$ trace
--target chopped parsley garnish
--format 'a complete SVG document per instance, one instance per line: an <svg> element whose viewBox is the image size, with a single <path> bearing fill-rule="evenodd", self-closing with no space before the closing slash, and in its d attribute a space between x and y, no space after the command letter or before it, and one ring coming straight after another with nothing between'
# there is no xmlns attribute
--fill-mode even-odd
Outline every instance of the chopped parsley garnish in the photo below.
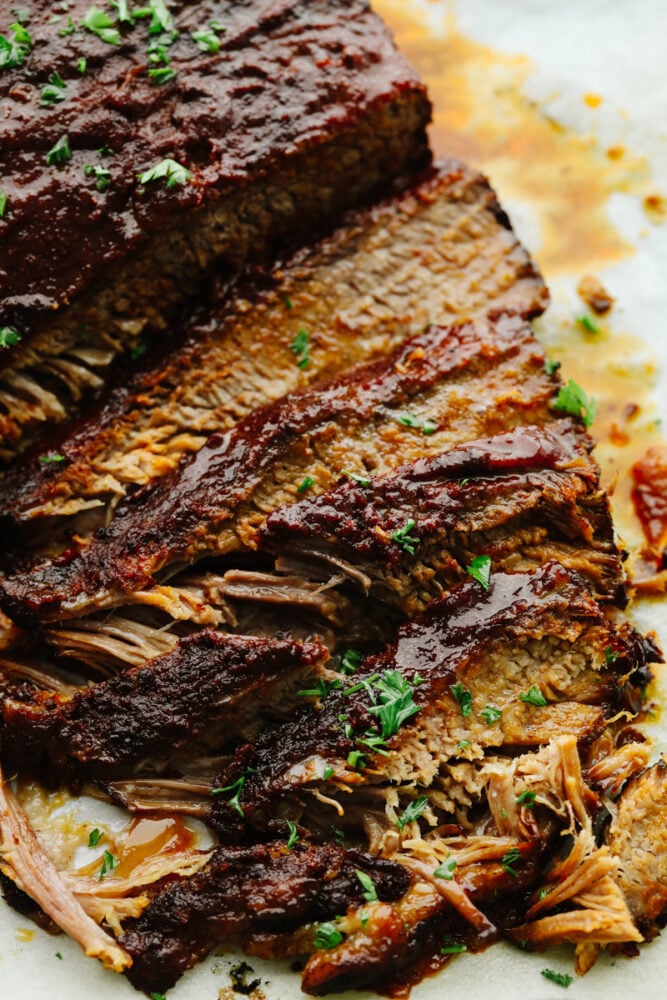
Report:
<svg viewBox="0 0 667 1000"><path fill-rule="evenodd" d="M334 826L331 826L331 833L334 839L339 846L344 845L345 841L345 832Z"/></svg>
<svg viewBox="0 0 667 1000"><path fill-rule="evenodd" d="M547 358L544 364L544 368L547 375L552 375L561 368L561 362L553 359Z"/></svg>
<svg viewBox="0 0 667 1000"><path fill-rule="evenodd" d="M421 429L423 435L428 436L434 433L438 426L438 424L432 420L428 419L422 422L415 416L412 414L398 416L398 422L405 426L413 428Z"/></svg>
<svg viewBox="0 0 667 1000"><path fill-rule="evenodd" d="M67 85L56 71L49 76L47 85L42 89L40 102L42 106L51 106L55 103L60 102L65 100L67 95Z"/></svg>
<svg viewBox="0 0 667 1000"><path fill-rule="evenodd" d="M104 42L111 45L119 45L121 42L121 37L119 32L115 26L115 20L104 11L94 7L87 11L81 23L84 28L98 37Z"/></svg>
<svg viewBox="0 0 667 1000"><path fill-rule="evenodd" d="M64 959L63 958L62 954L60 952L56 952L54 956L60 960Z"/></svg>
<svg viewBox="0 0 667 1000"><path fill-rule="evenodd" d="M369 919L369 915L363 910L360 914L360 921L362 929L365 929L368 923Z"/></svg>
<svg viewBox="0 0 667 1000"><path fill-rule="evenodd" d="M46 161L48 166L60 166L72 159L72 154L67 134L59 139L47 154Z"/></svg>
<svg viewBox="0 0 667 1000"><path fill-rule="evenodd" d="M118 866L119 862L117 858L109 851L105 849L103 857L103 861L99 875L99 880L102 880L106 876L112 874Z"/></svg>
<svg viewBox="0 0 667 1000"><path fill-rule="evenodd" d="M488 726L489 725L496 722L502 717L502 710L494 706L487 704L480 714Z"/></svg>
<svg viewBox="0 0 667 1000"><path fill-rule="evenodd" d="M330 765L326 765L323 772L323 780L328 780L335 774L334 768Z"/></svg>
<svg viewBox="0 0 667 1000"><path fill-rule="evenodd" d="M515 847L509 849L504 855L501 862L504 871L514 877L518 877L517 873L513 866L520 860L521 856L519 849Z"/></svg>
<svg viewBox="0 0 667 1000"><path fill-rule="evenodd" d="M131 359L135 361L142 357L147 352L148 348L148 344L145 342L139 342L135 347L131 349L130 354Z"/></svg>
<svg viewBox="0 0 667 1000"><path fill-rule="evenodd" d="M191 36L198 46L201 51L212 53L217 53L220 49L220 40L216 31L225 31L218 26L216 30L212 27L205 27L197 31L192 32Z"/></svg>
<svg viewBox="0 0 667 1000"><path fill-rule="evenodd" d="M393 541L411 555L415 555L415 547L419 542L419 537L410 535L410 533L417 523L412 519L408 519L403 527L394 531L391 536Z"/></svg>
<svg viewBox="0 0 667 1000"><path fill-rule="evenodd" d="M151 21L149 27L149 34L158 34L162 32L170 32L173 27L173 19L164 0L148 0L147 6L141 8L135 12L134 17L142 17L151 16Z"/></svg>
<svg viewBox="0 0 667 1000"><path fill-rule="evenodd" d="M448 857L434 870L433 874L435 877L450 881L454 879L454 874L456 867L456 861L454 858Z"/></svg>
<svg viewBox="0 0 667 1000"><path fill-rule="evenodd" d="M21 336L15 328L11 327L0 327L0 348L6 348L15 345L21 341Z"/></svg>
<svg viewBox="0 0 667 1000"><path fill-rule="evenodd" d="M287 825L289 830L289 836L286 845L286 850L291 850L294 846L300 839L297 830L296 824L290 820L286 820Z"/></svg>
<svg viewBox="0 0 667 1000"><path fill-rule="evenodd" d="M456 749L458 750L462 750L468 748L470 745L470 741L465 739L458 742L457 745Z"/></svg>
<svg viewBox="0 0 667 1000"><path fill-rule="evenodd" d="M157 992L151 992L149 996L150 996L150 1000L166 1000L165 994Z"/></svg>
<svg viewBox="0 0 667 1000"><path fill-rule="evenodd" d="M110 5L117 10L119 23L133 25L134 23L134 15L130 10L127 0L110 0Z"/></svg>
<svg viewBox="0 0 667 1000"><path fill-rule="evenodd" d="M600 327L587 315L584 314L577 317L577 323L588 332L595 334L600 333Z"/></svg>
<svg viewBox="0 0 667 1000"><path fill-rule="evenodd" d="M162 179L166 180L166 186L168 190L178 185L184 186L189 182L191 175L188 169L171 158L166 158L156 165L139 175L139 180L142 185Z"/></svg>
<svg viewBox="0 0 667 1000"><path fill-rule="evenodd" d="M96 828L89 832L88 847L95 847L103 839L104 835L98 828Z"/></svg>
<svg viewBox="0 0 667 1000"><path fill-rule="evenodd" d="M532 685L527 692L523 692L519 695L522 702L530 704L536 707L545 707L548 703L541 691L536 685Z"/></svg>
<svg viewBox="0 0 667 1000"><path fill-rule="evenodd" d="M370 478L345 470L342 470L342 474L348 478L362 487L365 488L369 487L371 482Z"/></svg>
<svg viewBox="0 0 667 1000"><path fill-rule="evenodd" d="M516 799L516 804L524 807L531 810L534 806L536 798L536 793L528 790L524 789Z"/></svg>
<svg viewBox="0 0 667 1000"><path fill-rule="evenodd" d="M317 697L321 699L325 699L331 690L342 686L339 680L328 681L320 677L316 687L308 689L302 689L297 692L298 697Z"/></svg>
<svg viewBox="0 0 667 1000"><path fill-rule="evenodd" d="M420 426L418 418L413 415L407 414L409 415L402 415L397 418L399 423L403 424L405 426L416 428Z"/></svg>
<svg viewBox="0 0 667 1000"><path fill-rule="evenodd" d="M308 475L303 480L297 489L297 493L303 493L309 489L313 486L315 481L312 477Z"/></svg>
<svg viewBox="0 0 667 1000"><path fill-rule="evenodd" d="M243 817L244 813L243 808L240 803L240 796L246 780L246 776L242 775L233 782L228 785L221 788L212 789L210 793L212 796L221 794L225 792L233 792L227 803L230 806Z"/></svg>
<svg viewBox="0 0 667 1000"><path fill-rule="evenodd" d="M61 37L65 37L72 34L76 31L76 26L71 16L68 16L67 23L66 27L58 31L58 35Z"/></svg>
<svg viewBox="0 0 667 1000"><path fill-rule="evenodd" d="M554 409L562 411L582 419L586 427L590 427L593 423L595 418L597 405L594 399L588 396L584 389L571 378L566 385L560 388L556 399L553 404Z"/></svg>
<svg viewBox="0 0 667 1000"><path fill-rule="evenodd" d="M548 980L556 984L565 988L569 987L573 980L573 977L569 974L559 973L548 968L541 970L541 975Z"/></svg>
<svg viewBox="0 0 667 1000"><path fill-rule="evenodd" d="M27 29L17 21L9 26L13 36L12 40L0 35L0 69L16 68L22 65L32 46L32 39Z"/></svg>
<svg viewBox="0 0 667 1000"><path fill-rule="evenodd" d="M367 747L372 751L378 753L383 756L390 756L383 748L387 741L379 734L372 731L368 730L358 739L359 743Z"/></svg>
<svg viewBox="0 0 667 1000"><path fill-rule="evenodd" d="M314 946L318 949L329 949L341 943L344 939L343 934L331 923L325 923L319 927L314 938Z"/></svg>
<svg viewBox="0 0 667 1000"><path fill-rule="evenodd" d="M470 691L464 688L460 680L453 685L450 685L450 690L460 707L462 716L466 717L470 716L472 709L472 696Z"/></svg>
<svg viewBox="0 0 667 1000"><path fill-rule="evenodd" d="M467 951L467 947L465 944L457 942L452 938L448 936L445 936L445 944L441 947L440 952L442 955L455 954L461 953Z"/></svg>
<svg viewBox="0 0 667 1000"><path fill-rule="evenodd" d="M288 310L292 310L293 306L292 300L291 300L290 296L286 294L283 299L284 304L286 309Z"/></svg>
<svg viewBox="0 0 667 1000"><path fill-rule="evenodd" d="M4 218L8 200L7 196L4 192L0 191L0 219Z"/></svg>
<svg viewBox="0 0 667 1000"><path fill-rule="evenodd" d="M411 717L420 711L420 707L414 702L413 697L414 686L397 670L387 670L374 682L374 690L379 698L380 704L375 704L369 708L370 713L377 716L381 725L382 737L387 739L396 734L399 728Z"/></svg>
<svg viewBox="0 0 667 1000"><path fill-rule="evenodd" d="M159 66L161 67L153 68L148 70L148 75L153 85L161 85L170 81L176 77L176 71L169 66Z"/></svg>
<svg viewBox="0 0 667 1000"><path fill-rule="evenodd" d="M364 656L360 651L350 648L345 650L342 655L339 669L341 673L348 674L354 674L363 661Z"/></svg>
<svg viewBox="0 0 667 1000"><path fill-rule="evenodd" d="M77 71L82 75L86 73L87 67L87 59L84 57L82 57L77 60L76 67Z"/></svg>
<svg viewBox="0 0 667 1000"><path fill-rule="evenodd" d="M110 171L107 169L98 165L84 164L84 173L86 177L92 177L96 178L96 187L99 192L102 192L108 188L111 184L110 176Z"/></svg>
<svg viewBox="0 0 667 1000"><path fill-rule="evenodd" d="M489 590L491 567L491 558L486 555L480 555L475 557L466 569L467 573L482 586L484 590Z"/></svg>
<svg viewBox="0 0 667 1000"><path fill-rule="evenodd" d="M611 666L618 658L620 654L614 650L613 650L611 646L607 646L604 651L605 659L607 666Z"/></svg>
<svg viewBox="0 0 667 1000"><path fill-rule="evenodd" d="M378 897L375 885L373 881L368 874L360 870L356 870L356 875L364 890L363 897L367 902L378 902Z"/></svg>
<svg viewBox="0 0 667 1000"><path fill-rule="evenodd" d="M363 769L365 765L365 754L359 750L352 750L347 757L347 764L353 769Z"/></svg>
<svg viewBox="0 0 667 1000"><path fill-rule="evenodd" d="M58 453L48 453L50 454L40 455L38 460L43 464L58 464L66 461L66 456Z"/></svg>
<svg viewBox="0 0 667 1000"><path fill-rule="evenodd" d="M430 419L426 419L422 424L422 434L425 436L429 436L433 434L438 428L438 424L434 421Z"/></svg>
<svg viewBox="0 0 667 1000"><path fill-rule="evenodd" d="M303 327L298 331L293 341L290 345L290 350L298 357L297 364L299 368L304 369L310 363L309 352L309 333Z"/></svg>
<svg viewBox="0 0 667 1000"><path fill-rule="evenodd" d="M539 893L538 897L539 901L543 901L547 896L548 895L550 890L546 887L542 887L539 892Z"/></svg>
<svg viewBox="0 0 667 1000"><path fill-rule="evenodd" d="M396 820L396 825L401 832L404 828L408 823L415 822L421 815L428 803L428 796L422 796L409 803L403 812Z"/></svg>

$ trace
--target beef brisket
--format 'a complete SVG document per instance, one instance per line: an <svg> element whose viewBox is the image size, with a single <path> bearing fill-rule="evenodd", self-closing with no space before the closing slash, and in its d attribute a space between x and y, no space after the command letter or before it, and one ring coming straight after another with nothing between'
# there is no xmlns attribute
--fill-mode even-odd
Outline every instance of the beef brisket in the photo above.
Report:
<svg viewBox="0 0 667 1000"><path fill-rule="evenodd" d="M108 528L101 529L88 545L29 572L2 581L2 606L19 624L80 615L98 608L136 602L160 603L177 617L193 617L193 608L182 609L167 589L156 586L181 567L208 556L254 547L257 531L270 511L298 499L304 482L319 493L338 480L348 466L386 473L400 461L438 453L443 446L527 423L548 422L556 378L545 373L543 353L524 320L510 315L495 320L481 319L444 328L432 327L407 341L383 360L352 370L327 383L288 396L254 412L225 434L213 434L196 454L185 458L175 470L121 502ZM433 421L434 433L422 434L425 421Z"/></svg>
<svg viewBox="0 0 667 1000"><path fill-rule="evenodd" d="M197 295L213 262L236 266L250 257L259 257L384 188L388 180L424 165L430 159L424 130L431 110L423 88L366 0L296 0L201 3L154 4L127 15L101 11L108 27L98 24L87 1L77 0L53 18L51 4L41 0L33 4L15 55L5 60L0 86L3 112L0 146L0 172L6 203L3 219L2 310L1 456L8 459L40 425L61 420L89 390L97 388L111 359L120 351L136 349L144 332L161 330L179 302Z"/></svg>
<svg viewBox="0 0 667 1000"><path fill-rule="evenodd" d="M243 281L184 329L185 346L174 348L165 360L150 356L150 367L123 380L94 414L65 433L58 431L34 453L5 474L0 499L0 516L13 533L17 524L30 522L32 538L44 517L49 547L54 547L54 517L66 518L89 510L103 524L107 506L135 485L142 485L172 469L183 455L201 447L209 433L228 427L265 402L345 368L377 357L432 322L442 323L492 309L510 309L528 317L543 310L547 291L524 250L520 247L485 178L458 163L448 162L400 196L348 216L343 225L330 237ZM304 368L291 348L300 329L308 333L308 363ZM58 463L44 460L50 453L64 456ZM76 531L89 530L79 516Z"/></svg>

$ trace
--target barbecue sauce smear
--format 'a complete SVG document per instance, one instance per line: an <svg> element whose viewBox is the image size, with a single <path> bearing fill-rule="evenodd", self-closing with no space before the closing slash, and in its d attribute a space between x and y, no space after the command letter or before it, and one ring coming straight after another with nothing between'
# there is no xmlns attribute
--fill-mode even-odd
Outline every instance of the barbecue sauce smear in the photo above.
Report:
<svg viewBox="0 0 667 1000"><path fill-rule="evenodd" d="M525 84L535 67L527 56L502 54L461 34L450 6L436 1L421 9L408 7L399 0L376 0L375 7L393 31L398 45L415 66L427 86L435 108L431 140L436 157L459 157L488 174L503 203L520 202L530 214L535 230L528 243L549 285L565 276L578 280L632 256L636 249L616 230L608 215L608 200L616 191L637 196L645 213L647 227L664 222L664 199L653 190L648 163L622 146L601 147L594 137L577 134L554 121L545 109L525 95ZM614 518L621 540L643 576L649 529L641 508L633 502L633 469L651 448L660 447L664 441L652 400L657 367L639 336L613 328L609 317L597 317L584 302L575 298L569 315L557 301L534 328L553 359L561 362L563 380L574 379L597 401L597 414L591 430L597 442L596 457L602 469L603 485L611 492ZM598 95L581 93L581 102L593 111L604 102ZM591 332L578 321L581 316L590 316L598 332ZM653 486L658 495L663 488L657 478ZM667 529L667 499L664 504Z"/></svg>

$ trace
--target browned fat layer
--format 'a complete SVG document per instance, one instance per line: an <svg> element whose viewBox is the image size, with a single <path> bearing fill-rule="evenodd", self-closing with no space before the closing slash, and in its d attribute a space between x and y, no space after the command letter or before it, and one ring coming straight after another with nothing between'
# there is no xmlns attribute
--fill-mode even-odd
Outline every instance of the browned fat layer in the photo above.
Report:
<svg viewBox="0 0 667 1000"><path fill-rule="evenodd" d="M10 769L61 781L79 781L83 779L115 780L168 769L170 763L186 751L192 755L216 751L241 739L251 739L270 717L294 703L297 689L306 684L320 662L328 658L328 651L318 644L225 635L209 630L181 640L169 653L94 686L81 689L69 697L51 692L33 692L25 685L3 699L0 746L3 760Z"/></svg>
<svg viewBox="0 0 667 1000"><path fill-rule="evenodd" d="M511 309L528 316L543 311L547 295L543 282L515 237L486 179L452 160L401 195L366 210L350 214L337 232L244 284L212 306L212 312L183 331L187 342L162 362L118 385L101 408L78 426L53 436L40 450L64 456L64 462L45 463L35 454L4 474L0 514L14 523L50 516L66 517L124 494L129 484L143 485L173 468L183 454L200 448L209 433L230 426L254 408L304 384L373 358L434 321L439 322L492 309ZM300 328L309 335L308 365L302 369L290 347Z"/></svg>
<svg viewBox="0 0 667 1000"><path fill-rule="evenodd" d="M440 755L455 756L460 738L484 746L499 746L525 728L522 710L537 717L538 725L531 724L535 743L547 741L564 721L576 722L578 735L596 735L605 713L595 706L617 702L627 675L658 658L655 649L632 630L616 630L607 622L582 580L555 563L529 574L492 573L488 592L473 580L456 587L440 600L433 602L421 619L401 626L397 641L377 656L368 657L344 690L343 686L329 690L317 711L305 707L295 721L258 737L253 748L242 748L218 781L221 788L243 774L242 806L249 820L270 799L296 793L303 783L341 780L353 786L367 780L347 757L353 750L371 757L373 773L398 780L417 780L428 785L438 770ZM378 733L378 718L370 700L368 685L377 677L394 670L411 686L411 697L419 708L387 743L388 757L377 755L364 741L366 731ZM221 794L212 807L212 821L227 831L236 821ZM583 706L556 707L556 727L548 725L551 704L578 700L594 705L592 711ZM519 697L536 685L548 707L527 704ZM463 702L458 703L450 687L461 681L460 697L470 684L470 707L463 715ZM505 721L491 716L488 724L482 713L488 707L512 708ZM554 639L554 648L531 650L530 643ZM594 685L591 676L600 671L600 685ZM327 764L335 764L327 779Z"/></svg>
<svg viewBox="0 0 667 1000"><path fill-rule="evenodd" d="M376 108L408 98L419 109L403 141L417 144L383 166L388 176L424 154L423 127L430 111L421 83L395 47L386 28L364 0L321 0L316 4L292 0L225 3L215 10L225 28L213 33L218 42L203 51L192 36L212 15L209 3L172 4L166 20L115 23L117 45L81 28L90 5L84 0L76 0L54 21L48 0L36 0L29 13L32 44L18 68L3 70L0 92L8 114L3 117L0 168L7 200L3 244L4 321L28 334L44 315L77 299L115 262L167 227L182 250L180 230L190 230L192 213L200 213L227 192L242 189L248 177L283 171L289 192L289 173L297 171L300 155L367 121ZM169 157L190 171L189 182L167 189L164 182L139 184L137 176ZM212 235L195 229L186 245L184 267L198 257L201 268L209 257ZM160 84L145 50L157 34L168 55L170 79ZM49 115L41 103L42 89L55 69L65 82L64 98ZM47 153L62 136L68 136L71 158L47 166ZM128 325L142 321L153 303L134 302L118 319ZM345 165L352 182L370 166L359 154ZM108 172L106 188L84 172L86 164ZM168 296L177 275L166 273L166 281L151 294ZM298 225L298 189L290 214ZM76 70L79 58L86 58L86 73ZM400 133L403 124L398 113L393 129ZM137 289L122 289L130 301ZM135 286L145 278L135 274Z"/></svg>
<svg viewBox="0 0 667 1000"><path fill-rule="evenodd" d="M591 438L572 421L563 420L544 427L517 427L505 434L460 445L438 455L403 466L386 476L347 481L331 491L273 512L259 532L259 547L281 555L296 556L300 566L330 564L372 590L379 588L385 599L400 603L409 614L419 611L420 592L436 596L438 589L451 583L475 554L486 553L500 569L506 561L521 569L521 561L543 563L550 545L559 550L560 561L576 560L584 573L594 579L600 594L612 598L622 590L621 560L615 542L608 500L599 488L599 471L590 458ZM409 541L400 542L407 523Z"/></svg>
<svg viewBox="0 0 667 1000"><path fill-rule="evenodd" d="M544 373L544 356L526 323L516 316L502 316L495 321L486 318L445 328L433 327L411 339L383 360L358 368L305 392L295 393L254 412L225 435L212 435L198 454L186 458L174 472L123 501L109 527L98 532L88 547L65 555L33 571L2 581L3 607L20 622L77 615L91 609L130 601L132 593L155 586L157 574L204 556L254 544L255 533L269 511L298 498L297 488L307 472L319 468L323 488L353 460L380 466L380 473L395 466L397 457L407 460L439 450L443 442L439 435L415 435L413 428L403 426L399 418L409 407L425 407L443 427L446 440L464 440L500 427L547 420L555 381Z"/></svg>
<svg viewBox="0 0 667 1000"><path fill-rule="evenodd" d="M220 847L208 863L199 873L168 887L151 902L137 921L127 921L120 939L133 960L128 977L136 988L146 991L163 991L172 987L180 975L202 958L214 943L235 943L261 950L262 939L272 942L274 956L313 952L315 929L308 925L332 919L363 903L364 891L358 872L372 881L380 901L394 901L405 895L413 880L409 872L396 863L353 850L346 851L331 845L312 846L298 843L288 852L283 841L249 847Z"/></svg>

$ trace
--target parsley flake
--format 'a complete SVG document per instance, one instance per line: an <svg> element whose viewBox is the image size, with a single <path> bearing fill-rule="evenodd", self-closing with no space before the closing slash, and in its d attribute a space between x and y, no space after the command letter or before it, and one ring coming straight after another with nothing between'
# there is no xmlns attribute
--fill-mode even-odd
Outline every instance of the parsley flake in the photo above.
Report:
<svg viewBox="0 0 667 1000"><path fill-rule="evenodd" d="M16 68L22 65L32 46L32 39L27 29L17 21L9 26L14 38L10 39L0 35L0 69Z"/></svg>
<svg viewBox="0 0 667 1000"><path fill-rule="evenodd" d="M72 159L72 153L69 142L68 136L64 135L59 139L47 154L46 161L48 166L60 166Z"/></svg>
<svg viewBox="0 0 667 1000"><path fill-rule="evenodd" d="M290 350L298 357L297 364L299 368L304 369L310 363L309 352L310 340L308 331L300 327L293 341L290 345Z"/></svg>
<svg viewBox="0 0 667 1000"><path fill-rule="evenodd" d="M575 319L579 325L589 333L598 334L600 333L600 327L587 315L583 314Z"/></svg>
<svg viewBox="0 0 667 1000"><path fill-rule="evenodd" d="M407 415L402 415L397 418L399 423L405 426L416 428L420 427L419 421L417 417L408 413Z"/></svg>
<svg viewBox="0 0 667 1000"><path fill-rule="evenodd" d="M61 953L60 952L56 952L54 956L60 960L63 960L63 957Z"/></svg>
<svg viewBox="0 0 667 1000"><path fill-rule="evenodd" d="M448 857L434 870L433 875L438 878L449 881L453 880L457 862L454 858Z"/></svg>
<svg viewBox="0 0 667 1000"><path fill-rule="evenodd" d="M448 936L445 936L444 943L440 950L441 955L456 954L467 951L467 947L465 944L457 942L452 938Z"/></svg>
<svg viewBox="0 0 667 1000"><path fill-rule="evenodd" d="M372 751L384 756L389 756L388 752L383 748L386 744L386 740L379 734L369 730L359 739L359 743L367 747Z"/></svg>
<svg viewBox="0 0 667 1000"><path fill-rule="evenodd" d="M345 650L342 655L339 669L341 673L348 674L346 675L354 674L363 661L365 657L360 651L350 648Z"/></svg>
<svg viewBox="0 0 667 1000"><path fill-rule="evenodd" d="M60 102L65 100L67 95L67 85L56 71L49 76L47 85L42 89L40 102L42 106L51 106L55 103Z"/></svg>
<svg viewBox="0 0 667 1000"><path fill-rule="evenodd" d="M66 461L66 456L58 453L48 453L50 454L40 455L38 460L43 464L59 464Z"/></svg>
<svg viewBox="0 0 667 1000"><path fill-rule="evenodd" d="M363 897L367 902L377 902L378 898L377 891L374 883L370 876L361 870L356 870L356 875L364 890Z"/></svg>
<svg viewBox="0 0 667 1000"><path fill-rule="evenodd" d="M472 709L472 695L470 691L464 688L460 680L453 685L450 685L449 689L456 700L459 704L462 716L466 717L470 716Z"/></svg>
<svg viewBox="0 0 667 1000"><path fill-rule="evenodd" d="M484 590L488 590L490 585L491 563L491 558L486 555L479 555L474 558L466 568L466 572L483 587Z"/></svg>
<svg viewBox="0 0 667 1000"><path fill-rule="evenodd" d="M297 488L297 493L301 493L305 492L313 486L315 481L312 477L308 475L303 480Z"/></svg>
<svg viewBox="0 0 667 1000"><path fill-rule="evenodd" d="M331 833L334 839L339 846L343 846L345 842L345 832L334 826L331 826Z"/></svg>
<svg viewBox="0 0 667 1000"><path fill-rule="evenodd" d="M287 825L289 830L289 837L286 844L286 848L289 852L300 839L297 830L296 824L290 820L286 820Z"/></svg>
<svg viewBox="0 0 667 1000"><path fill-rule="evenodd" d="M524 789L516 799L516 804L528 809L532 809L534 806L536 798L536 793L528 790L529 789Z"/></svg>
<svg viewBox="0 0 667 1000"><path fill-rule="evenodd" d="M520 860L521 856L519 849L515 847L509 849L504 855L501 862L503 868L505 872L516 878L518 875L513 866Z"/></svg>
<svg viewBox="0 0 667 1000"><path fill-rule="evenodd" d="M314 938L314 944L315 948L322 950L334 947L342 942L344 938L343 934L331 923L326 923L319 926Z"/></svg>
<svg viewBox="0 0 667 1000"><path fill-rule="evenodd" d="M72 34L76 31L76 26L71 16L68 16L67 23L66 27L58 31L58 35L61 37L65 37Z"/></svg>
<svg viewBox="0 0 667 1000"><path fill-rule="evenodd" d="M292 300L291 299L289 295L285 294L283 299L284 305L287 310L292 310L293 306Z"/></svg>
<svg viewBox="0 0 667 1000"><path fill-rule="evenodd" d="M86 177L96 177L96 189L101 193L111 185L110 175L110 171L107 169L98 165L84 164L84 173Z"/></svg>
<svg viewBox="0 0 667 1000"><path fill-rule="evenodd" d="M134 25L134 19L135 15L131 12L127 0L110 0L110 5L118 11L118 22L122 24Z"/></svg>
<svg viewBox="0 0 667 1000"><path fill-rule="evenodd" d="M617 651L613 650L611 646L607 646L604 651L605 659L607 666L611 666L618 658L620 654Z"/></svg>
<svg viewBox="0 0 667 1000"><path fill-rule="evenodd" d="M330 779L335 773L334 768L330 765L326 765L323 772L322 776L325 781Z"/></svg>
<svg viewBox="0 0 667 1000"><path fill-rule="evenodd" d="M77 71L82 75L86 73L87 67L87 59L84 57L82 57L77 60L76 67Z"/></svg>
<svg viewBox="0 0 667 1000"><path fill-rule="evenodd" d="M484 710L482 710L480 714L487 725L497 722L502 717L502 710L494 706L487 704Z"/></svg>
<svg viewBox="0 0 667 1000"><path fill-rule="evenodd" d="M410 535L411 530L415 527L416 523L413 519L408 519L403 527L392 532L392 540L411 555L415 555L415 547L419 542L419 537Z"/></svg>
<svg viewBox="0 0 667 1000"><path fill-rule="evenodd" d="M351 750L347 757L347 763L352 769L359 770L363 769L365 765L365 754L359 750Z"/></svg>
<svg viewBox="0 0 667 1000"><path fill-rule="evenodd" d="M2 191L0 191L0 219L4 218L5 213L8 201L7 195Z"/></svg>
<svg viewBox="0 0 667 1000"><path fill-rule="evenodd" d="M438 424L434 421L430 419L426 419L422 424L421 430L424 436L429 436L433 434L438 428Z"/></svg>
<svg viewBox="0 0 667 1000"><path fill-rule="evenodd" d="M380 704L375 704L370 707L370 713L378 716L381 726L382 736L385 740L396 734L401 726L411 717L421 709L413 700L414 686L397 670L386 670L374 684L374 690L379 698Z"/></svg>
<svg viewBox="0 0 667 1000"><path fill-rule="evenodd" d="M573 977L569 974L559 973L548 968L541 970L541 975L548 980L556 984L565 988L569 987L573 980Z"/></svg>
<svg viewBox="0 0 667 1000"><path fill-rule="evenodd" d="M153 85L156 86L162 85L172 80L176 77L176 72L171 66L159 66L161 67L153 68L148 70L148 75Z"/></svg>
<svg viewBox="0 0 667 1000"><path fill-rule="evenodd" d="M548 704L546 699L539 688L535 685L532 685L527 692L522 692L520 695L520 700L525 703L530 704L536 707L543 707Z"/></svg>
<svg viewBox="0 0 667 1000"><path fill-rule="evenodd" d="M363 488L366 488L370 486L371 482L370 478L345 470L342 470L342 474Z"/></svg>
<svg viewBox="0 0 667 1000"><path fill-rule="evenodd" d="M105 849L103 857L103 862L100 870L99 877L100 882L105 876L112 874L118 866L119 862L117 858L109 851Z"/></svg>
<svg viewBox="0 0 667 1000"><path fill-rule="evenodd" d="M21 340L21 336L15 328L6 326L4 327L0 327L0 348L6 348L18 344Z"/></svg>
<svg viewBox="0 0 667 1000"><path fill-rule="evenodd" d="M456 749L459 750L463 750L469 747L470 745L470 741L465 739L463 739L457 743L457 745Z"/></svg>
<svg viewBox="0 0 667 1000"><path fill-rule="evenodd" d="M544 364L544 368L547 375L552 375L561 368L561 362L553 359L547 358Z"/></svg>
<svg viewBox="0 0 667 1000"><path fill-rule="evenodd" d="M428 796L422 796L409 803L400 816L396 820L396 825L401 832L408 823L415 822L421 815L428 803Z"/></svg>
<svg viewBox="0 0 667 1000"><path fill-rule="evenodd" d="M102 840L104 836L103 832L96 828L89 832L88 847L95 847Z"/></svg>
<svg viewBox="0 0 667 1000"><path fill-rule="evenodd" d="M111 45L119 45L121 42L121 37L119 32L115 26L116 21L104 11L94 7L87 11L81 23L84 28L101 39L104 42Z"/></svg>
<svg viewBox="0 0 667 1000"><path fill-rule="evenodd" d="M151 992L149 996L150 996L150 1000L166 1000L165 994L157 992Z"/></svg>
<svg viewBox="0 0 667 1000"><path fill-rule="evenodd" d="M153 167L140 174L138 179L142 185L162 179L166 180L166 186L169 190L177 185L185 186L188 183L191 177L190 171L176 161L170 158L166 158Z"/></svg>
<svg viewBox="0 0 667 1000"><path fill-rule="evenodd" d="M246 780L246 776L242 775L233 782L226 786L219 788L212 789L209 793L213 796L221 794L229 791L233 792L232 796L228 799L227 804L237 811L242 818L244 814L243 808L240 802L240 796Z"/></svg>
<svg viewBox="0 0 667 1000"><path fill-rule="evenodd" d="M594 422L597 406L596 401L588 395L582 387L571 378L566 385L560 388L556 399L552 405L556 409L581 418L586 427L590 427Z"/></svg>
<svg viewBox="0 0 667 1000"><path fill-rule="evenodd" d="M197 31L192 32L191 36L201 51L212 53L217 53L220 49L220 40L215 28L211 27L205 27ZM226 30L218 26L217 31Z"/></svg>
<svg viewBox="0 0 667 1000"><path fill-rule="evenodd" d="M164 0L148 0L147 6L138 9L134 15L136 17L142 17L151 16L151 21L149 27L149 34L158 34L162 32L170 32L173 28L173 18Z"/></svg>

